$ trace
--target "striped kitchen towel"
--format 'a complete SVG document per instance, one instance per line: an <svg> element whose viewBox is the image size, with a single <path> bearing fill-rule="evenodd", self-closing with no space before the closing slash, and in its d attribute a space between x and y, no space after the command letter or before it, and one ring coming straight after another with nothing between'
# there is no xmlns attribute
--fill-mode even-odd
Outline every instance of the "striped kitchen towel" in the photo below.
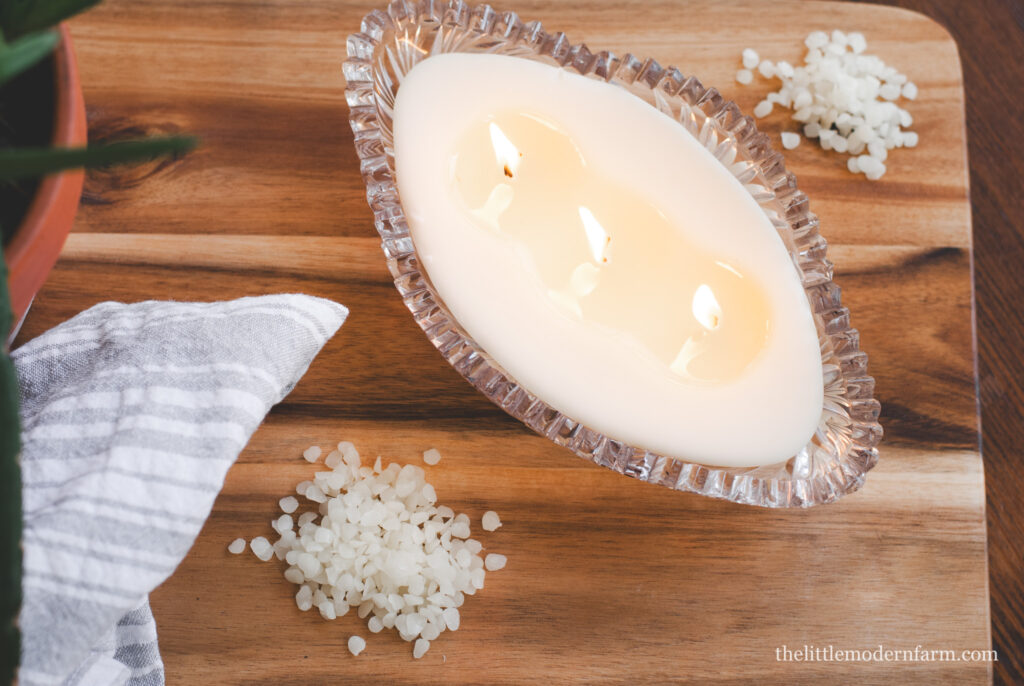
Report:
<svg viewBox="0 0 1024 686"><path fill-rule="evenodd" d="M211 509L227 471L269 409L291 390L325 343L343 323L348 311L334 302L302 295L275 295L208 304L161 302L99 304L16 350L12 355L20 381L23 425L24 599L20 620L23 637L20 683L24 686L70 684L85 686L164 684L164 675L148 594L171 574L190 548Z"/></svg>

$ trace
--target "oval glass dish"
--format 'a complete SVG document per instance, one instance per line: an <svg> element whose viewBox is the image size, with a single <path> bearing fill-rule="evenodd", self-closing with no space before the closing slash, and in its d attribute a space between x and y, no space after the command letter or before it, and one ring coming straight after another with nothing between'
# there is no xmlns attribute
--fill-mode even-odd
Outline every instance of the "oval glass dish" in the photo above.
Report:
<svg viewBox="0 0 1024 686"><path fill-rule="evenodd" d="M763 507L804 507L831 502L860 487L878 458L880 404L873 397L874 381L866 372L867 355L859 349L859 333L850 327L849 312L843 307L818 223L796 181L750 117L695 78L628 54L620 57L571 44L562 33L547 34L539 22L523 22L512 12L499 13L486 5L470 6L460 1L443 2L395 0L383 10L374 10L363 19L360 32L349 37L344 71L351 126L369 203L395 285L416 321L443 356L473 386L525 425L586 459L623 474L669 488ZM468 335L448 311L420 266L395 182L392 125L394 99L405 74L424 58L448 52L485 52L536 60L622 87L679 122L740 181L765 212L791 254L813 312L819 338L825 393L818 430L804 448L785 462L753 468L720 468L687 462L685 458L661 455L618 441L582 425L541 401L518 383Z"/></svg>

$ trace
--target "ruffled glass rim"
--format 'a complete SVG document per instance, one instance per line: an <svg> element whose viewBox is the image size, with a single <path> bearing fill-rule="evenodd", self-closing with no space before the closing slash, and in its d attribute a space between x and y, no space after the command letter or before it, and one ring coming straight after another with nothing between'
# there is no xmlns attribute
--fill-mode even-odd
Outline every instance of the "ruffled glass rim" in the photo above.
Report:
<svg viewBox="0 0 1024 686"><path fill-rule="evenodd" d="M767 138L735 104L676 69L626 54L623 58L570 43L563 33L547 33L538 22L523 22L512 12L497 12L487 5L470 6L459 0L443 2L398 0L364 16L359 33L349 36L344 71L351 126L369 203L395 285L419 326L447 361L478 390L528 427L585 458L622 474L669 488L763 507L804 507L831 502L859 488L878 459L880 403L873 398L874 380L866 373L867 355L859 349L859 333L850 326L849 311L843 307L816 216L810 211L807 198ZM654 453L610 438L565 416L523 388L465 332L448 311L420 267L396 186L391 124L394 98L404 74L423 58L448 52L484 52L537 60L624 87L679 122L736 176L765 212L789 250L813 312L821 347L825 394L819 429L805 447L786 462L752 468L712 467Z"/></svg>

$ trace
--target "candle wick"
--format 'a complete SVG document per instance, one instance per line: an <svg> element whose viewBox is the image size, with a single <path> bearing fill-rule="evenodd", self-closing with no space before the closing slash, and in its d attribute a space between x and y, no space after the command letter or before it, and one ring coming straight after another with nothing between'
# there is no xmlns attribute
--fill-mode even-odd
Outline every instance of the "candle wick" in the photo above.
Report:
<svg viewBox="0 0 1024 686"><path fill-rule="evenodd" d="M504 167L504 172L505 176L509 178L513 178L513 174L508 165L509 164L505 164Z"/></svg>

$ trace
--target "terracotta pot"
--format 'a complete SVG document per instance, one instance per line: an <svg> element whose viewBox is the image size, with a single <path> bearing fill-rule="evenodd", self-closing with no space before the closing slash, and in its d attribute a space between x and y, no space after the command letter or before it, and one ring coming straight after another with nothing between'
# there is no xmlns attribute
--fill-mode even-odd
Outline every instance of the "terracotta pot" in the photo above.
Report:
<svg viewBox="0 0 1024 686"><path fill-rule="evenodd" d="M9 273L9 285L16 330L56 261L74 221L82 191L84 171L76 170L52 175L42 180L23 220L5 250ZM87 140L87 128L84 104L75 57L68 29L63 24L60 28L61 39L55 52L55 103L53 145L59 147L84 145Z"/></svg>

